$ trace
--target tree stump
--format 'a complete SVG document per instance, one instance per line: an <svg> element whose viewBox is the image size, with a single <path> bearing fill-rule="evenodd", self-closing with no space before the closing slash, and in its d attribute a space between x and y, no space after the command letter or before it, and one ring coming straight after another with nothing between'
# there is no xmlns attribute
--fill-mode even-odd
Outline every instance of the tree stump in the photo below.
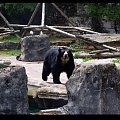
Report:
<svg viewBox="0 0 120 120"><path fill-rule="evenodd" d="M40 61L44 60L44 58L46 51L48 51L50 48L50 43L47 35L43 34L44 35L33 35L22 38L21 43L21 54L19 58L17 59L19 60L29 62Z"/></svg>
<svg viewBox="0 0 120 120"><path fill-rule="evenodd" d="M1 68L0 71L0 114L28 114L28 100L27 91L28 93L27 86L27 79L28 81L27 77L26 72L24 67L16 66L8 66L10 67Z"/></svg>
<svg viewBox="0 0 120 120"><path fill-rule="evenodd" d="M67 80L66 87L68 95L68 104L62 107L63 110L68 114L120 114L120 75L119 71L114 63L110 62L107 62L103 60L92 60L94 61L89 61L85 63L83 63L78 67L76 67L72 75L68 81Z"/></svg>

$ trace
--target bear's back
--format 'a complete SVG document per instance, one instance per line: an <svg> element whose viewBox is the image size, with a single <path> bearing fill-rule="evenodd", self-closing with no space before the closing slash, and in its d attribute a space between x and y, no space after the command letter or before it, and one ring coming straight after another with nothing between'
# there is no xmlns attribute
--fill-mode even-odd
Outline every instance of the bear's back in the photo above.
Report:
<svg viewBox="0 0 120 120"><path fill-rule="evenodd" d="M50 49L46 52L46 53L45 57L52 56L57 56L59 53L58 49L60 48L52 48Z"/></svg>
<svg viewBox="0 0 120 120"><path fill-rule="evenodd" d="M52 48L48 50L45 55L45 60L43 61L47 61L48 64L53 65L57 62L57 57L59 53L58 49L59 51L59 48Z"/></svg>

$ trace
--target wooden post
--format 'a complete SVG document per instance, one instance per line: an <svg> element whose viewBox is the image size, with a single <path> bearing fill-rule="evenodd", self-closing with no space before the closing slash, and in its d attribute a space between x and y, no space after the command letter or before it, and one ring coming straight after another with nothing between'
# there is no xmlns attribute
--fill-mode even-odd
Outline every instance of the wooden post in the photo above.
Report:
<svg viewBox="0 0 120 120"><path fill-rule="evenodd" d="M64 16L66 20L73 26L75 26L75 24L65 15L55 3L51 3L61 14L62 16L63 14L63 18Z"/></svg>
<svg viewBox="0 0 120 120"><path fill-rule="evenodd" d="M16 33L21 31L20 30L16 30L17 31L6 32L4 33L0 33L0 36L10 34Z"/></svg>
<svg viewBox="0 0 120 120"><path fill-rule="evenodd" d="M120 52L116 52L112 53L101 53L97 54L99 53L93 54L80 54L79 57L82 58L90 57L91 58L100 58L98 59L103 58L111 58L120 57Z"/></svg>
<svg viewBox="0 0 120 120"><path fill-rule="evenodd" d="M27 25L28 27L30 25L33 20L33 19L35 16L38 9L40 5L40 4L39 2L36 6L34 11ZM26 30L25 30L22 35L22 38L26 32Z"/></svg>
<svg viewBox="0 0 120 120"><path fill-rule="evenodd" d="M66 35L71 37L76 38L76 36L72 34L58 29L51 26L47 26L46 24L46 28L48 28L57 32L59 32Z"/></svg>
<svg viewBox="0 0 120 120"><path fill-rule="evenodd" d="M45 3L42 3L42 17L41 22L41 26L44 27L45 15ZM40 33L41 34L43 34L42 29Z"/></svg>
<svg viewBox="0 0 120 120"><path fill-rule="evenodd" d="M104 49L102 50L97 50L89 52L89 54L98 54L106 52L107 52L111 51L108 49Z"/></svg>
<svg viewBox="0 0 120 120"><path fill-rule="evenodd" d="M14 27L27 27L29 25L25 25L17 24L10 24L10 28L11 26Z"/></svg>
<svg viewBox="0 0 120 120"><path fill-rule="evenodd" d="M102 33L95 32L91 30L87 30L82 28L74 27L74 29L87 32L95 34L100 34Z"/></svg>
<svg viewBox="0 0 120 120"><path fill-rule="evenodd" d="M31 29L38 28L42 28L42 26L40 25L32 25L28 26L22 28L24 29Z"/></svg>
<svg viewBox="0 0 120 120"><path fill-rule="evenodd" d="M15 30L14 29L13 27L10 27L10 23L8 21L3 15L0 11L0 16L2 17L4 21L11 30ZM20 37L17 33L16 35L20 40Z"/></svg>
<svg viewBox="0 0 120 120"><path fill-rule="evenodd" d="M120 49L115 48L104 44L102 46L106 48L110 49L114 51L120 52Z"/></svg>

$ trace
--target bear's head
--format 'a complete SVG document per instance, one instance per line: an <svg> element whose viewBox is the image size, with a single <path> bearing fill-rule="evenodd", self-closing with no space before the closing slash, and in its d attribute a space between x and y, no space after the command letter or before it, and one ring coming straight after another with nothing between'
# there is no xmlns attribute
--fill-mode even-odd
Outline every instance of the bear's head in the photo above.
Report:
<svg viewBox="0 0 120 120"><path fill-rule="evenodd" d="M66 64L69 60L71 55L71 50L69 48L65 47L59 47L59 57L62 63L62 64Z"/></svg>

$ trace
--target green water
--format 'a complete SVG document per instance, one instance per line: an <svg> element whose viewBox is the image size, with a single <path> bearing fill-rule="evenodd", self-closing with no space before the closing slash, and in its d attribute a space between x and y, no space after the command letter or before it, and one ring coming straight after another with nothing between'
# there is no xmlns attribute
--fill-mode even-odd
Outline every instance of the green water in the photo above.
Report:
<svg viewBox="0 0 120 120"><path fill-rule="evenodd" d="M38 108L33 107L29 107L28 112L29 113L33 113L40 112L40 109Z"/></svg>

